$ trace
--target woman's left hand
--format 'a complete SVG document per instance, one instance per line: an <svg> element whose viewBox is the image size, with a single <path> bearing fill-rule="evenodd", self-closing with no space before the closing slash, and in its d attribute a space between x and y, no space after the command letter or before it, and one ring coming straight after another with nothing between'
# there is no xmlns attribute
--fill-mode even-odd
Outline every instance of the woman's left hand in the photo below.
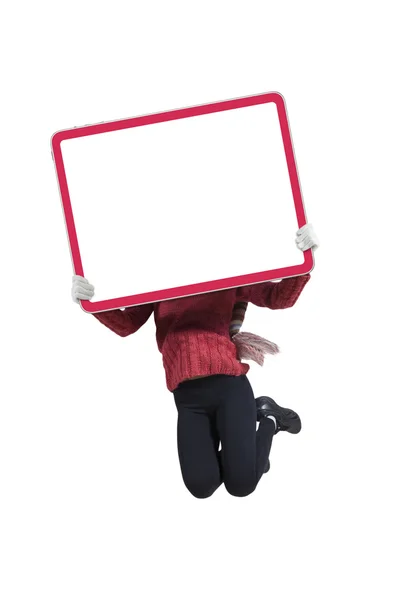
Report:
<svg viewBox="0 0 400 600"><path fill-rule="evenodd" d="M311 224L306 224L301 228L297 231L296 238L296 244L299 249L304 252L305 251L312 248L315 251L319 246L319 241L315 233Z"/></svg>

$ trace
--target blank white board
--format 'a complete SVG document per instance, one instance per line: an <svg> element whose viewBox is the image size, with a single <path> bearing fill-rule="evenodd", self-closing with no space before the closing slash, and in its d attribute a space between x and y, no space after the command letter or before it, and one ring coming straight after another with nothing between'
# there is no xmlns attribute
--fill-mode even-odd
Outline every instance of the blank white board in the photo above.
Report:
<svg viewBox="0 0 400 600"><path fill-rule="evenodd" d="M95 287L95 298L84 307L93 311L142 303L155 299L160 291L162 299L235 286L246 281L243 277L259 274L258 281L310 271L312 265L294 244L296 231L305 221L301 196L295 197L293 182L293 165L288 165L287 144L291 150L290 139L286 139L278 113L280 95L278 100L142 125L131 119L131 126L104 132L104 124L68 131L76 137L59 140L57 173L65 172L64 186L60 180L64 210L69 200L82 272ZM128 120L114 122L115 126L127 125Z"/></svg>

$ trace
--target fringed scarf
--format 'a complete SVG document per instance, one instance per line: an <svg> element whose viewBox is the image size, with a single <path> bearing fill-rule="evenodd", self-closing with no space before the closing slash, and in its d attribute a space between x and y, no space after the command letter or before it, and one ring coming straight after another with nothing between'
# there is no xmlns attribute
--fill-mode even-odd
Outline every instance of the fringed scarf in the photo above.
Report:
<svg viewBox="0 0 400 600"><path fill-rule="evenodd" d="M238 359L252 360L261 366L264 364L264 356L267 354L277 354L279 350L278 346L274 343L254 334L245 332L239 332L243 323L248 304L247 302L237 302L234 306L230 328L230 336L237 348Z"/></svg>

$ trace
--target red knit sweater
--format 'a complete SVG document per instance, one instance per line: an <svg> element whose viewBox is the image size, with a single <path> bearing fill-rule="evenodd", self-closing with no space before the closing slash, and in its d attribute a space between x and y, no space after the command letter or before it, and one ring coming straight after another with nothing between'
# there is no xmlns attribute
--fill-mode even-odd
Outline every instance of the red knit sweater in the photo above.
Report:
<svg viewBox="0 0 400 600"><path fill-rule="evenodd" d="M250 367L238 361L235 343L230 340L229 329L234 304L238 301L246 301L261 307L267 307L271 309L282 309L292 307L310 278L310 274L284 279L279 282L270 282L150 304L127 308L123 311L118 309L93 314L98 320L120 336L125 337L136 332L149 318L153 312L156 326L156 336L158 347L162 355L168 390L172 391L184 380L195 377L219 374L234 375L246 374Z"/></svg>

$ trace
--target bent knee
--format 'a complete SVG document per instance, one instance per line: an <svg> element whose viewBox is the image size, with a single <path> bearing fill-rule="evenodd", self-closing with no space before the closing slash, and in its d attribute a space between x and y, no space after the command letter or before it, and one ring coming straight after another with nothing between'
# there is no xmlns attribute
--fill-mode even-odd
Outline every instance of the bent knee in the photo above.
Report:
<svg viewBox="0 0 400 600"><path fill-rule="evenodd" d="M210 497L216 490L220 486L220 481L218 481L213 478L186 477L184 480L185 485L191 494L195 497L199 499L204 499Z"/></svg>
<svg viewBox="0 0 400 600"><path fill-rule="evenodd" d="M225 486L229 494L233 496L240 497L244 497L249 495L254 492L257 486L257 482L256 477L251 474L247 475L235 476L229 478L225 482Z"/></svg>

